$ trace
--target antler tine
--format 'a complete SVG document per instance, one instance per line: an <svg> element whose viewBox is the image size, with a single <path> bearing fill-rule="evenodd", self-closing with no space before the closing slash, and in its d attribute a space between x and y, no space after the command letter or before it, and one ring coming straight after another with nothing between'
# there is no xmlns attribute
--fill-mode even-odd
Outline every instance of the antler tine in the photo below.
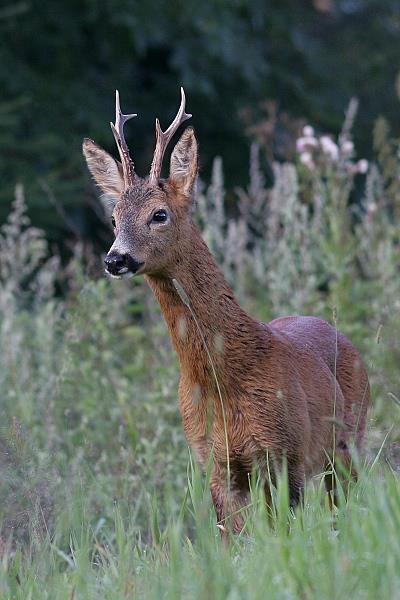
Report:
<svg viewBox="0 0 400 600"><path fill-rule="evenodd" d="M149 178L151 183L156 184L160 177L161 173L163 158L166 149L171 139L178 128L184 121L192 117L192 115L185 112L185 104L186 102L184 89L181 86L181 102L180 107L173 121L165 132L162 131L158 118L156 120L156 146L153 157Z"/></svg>
<svg viewBox="0 0 400 600"><path fill-rule="evenodd" d="M137 114L123 114L120 107L119 93L116 89L116 108L115 125L111 122L110 124L117 146L120 155L123 171L125 189L132 185L136 175L134 169L134 164L130 156L128 147L125 140L123 129L126 122L132 118L137 116Z"/></svg>

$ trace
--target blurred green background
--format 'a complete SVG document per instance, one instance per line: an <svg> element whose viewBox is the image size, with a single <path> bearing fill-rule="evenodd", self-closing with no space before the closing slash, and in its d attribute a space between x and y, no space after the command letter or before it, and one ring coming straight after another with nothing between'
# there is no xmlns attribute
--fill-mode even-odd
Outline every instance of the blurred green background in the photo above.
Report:
<svg viewBox="0 0 400 600"><path fill-rule="evenodd" d="M81 139L87 135L113 153L115 149L108 123L114 116L114 89L120 89L124 112L137 112L140 117L128 126L127 137L140 174L147 173L153 152L155 115L166 125L179 104L179 85L184 85L200 142L202 178L209 180L213 157L222 155L228 190L247 181L250 139L256 138L264 150L264 159L291 159L294 137L306 121L334 135L340 130L346 106L353 95L361 101L354 132L357 151L368 158L371 153L373 121L382 114L397 127L398 100L395 91L400 52L400 6L398 0L237 0L181 1L90 0L48 1L39 0L3 1L0 10L0 181L0 221L8 215L15 182L23 182L33 223L45 229L48 239L64 247L78 236L95 242L109 235L95 211L95 193L81 155Z"/></svg>
<svg viewBox="0 0 400 600"><path fill-rule="evenodd" d="M399 237L400 197L399 110L400 4L398 0L195 1L71 0L1 0L0 19L0 598L51 600L145 598L288 599L399 598L400 581L400 477L400 250ZM250 314L264 321L286 314L312 314L326 319L345 333L360 350L370 375L372 393L359 481L332 514L319 475L307 485L306 500L295 516L289 513L285 481L277 486L269 522L256 488L250 495L245 532L227 548L220 546L207 482L190 459L176 403L179 369L159 307L142 278L112 283L103 276L102 256L110 247L112 232L81 154L82 137L88 136L116 155L109 123L114 117L114 88L120 89L123 110L140 114L127 128L127 137L139 174L147 174L154 146L154 120L157 115L165 128L179 105L179 85L184 85L200 144L201 168L194 219L241 305Z"/></svg>

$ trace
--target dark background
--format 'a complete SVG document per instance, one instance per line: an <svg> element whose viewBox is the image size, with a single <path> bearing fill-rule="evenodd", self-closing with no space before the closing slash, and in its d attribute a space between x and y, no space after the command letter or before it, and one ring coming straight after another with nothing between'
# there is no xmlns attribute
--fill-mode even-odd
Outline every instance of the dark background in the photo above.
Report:
<svg viewBox="0 0 400 600"><path fill-rule="evenodd" d="M123 112L137 112L139 117L127 125L127 137L139 174L147 174L153 150L155 115L166 126L179 105L179 85L185 85L188 111L194 114L193 122L200 140L202 177L208 180L213 157L220 154L224 159L227 189L246 184L250 141L255 136L264 147L264 166L272 158L283 160L293 152L293 141L302 124L309 122L321 131L338 134L350 97L358 97L360 105L354 133L359 156L368 157L371 151L373 123L382 114L398 129L399 106L395 88L400 56L400 3L396 0L256 0L158 1L113 0L3 1L0 10L0 222L7 216L16 182L23 182L33 224L44 227L50 240L61 245L78 237L96 240L104 227L93 209L95 193L81 155L81 140L87 135L114 154L115 148L108 122L114 118L114 89L120 89Z"/></svg>

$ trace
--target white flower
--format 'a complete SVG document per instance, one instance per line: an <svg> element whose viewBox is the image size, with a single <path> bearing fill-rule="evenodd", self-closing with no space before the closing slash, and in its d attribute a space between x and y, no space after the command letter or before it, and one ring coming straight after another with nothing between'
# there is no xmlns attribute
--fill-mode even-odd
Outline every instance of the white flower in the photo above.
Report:
<svg viewBox="0 0 400 600"><path fill-rule="evenodd" d="M311 170L315 167L311 153L307 151L300 153L300 162L305 166Z"/></svg>
<svg viewBox="0 0 400 600"><path fill-rule="evenodd" d="M354 146L353 142L349 140L345 140L341 145L341 150L342 154L346 156L350 156L353 152L354 150Z"/></svg>
<svg viewBox="0 0 400 600"><path fill-rule="evenodd" d="M377 204L374 202L369 202L367 206L367 212L370 214L376 212L377 208Z"/></svg>
<svg viewBox="0 0 400 600"><path fill-rule="evenodd" d="M313 127L309 125L308 125L303 128L302 132L305 137L313 137L315 132Z"/></svg>
<svg viewBox="0 0 400 600"><path fill-rule="evenodd" d="M297 152L301 153L305 150L312 148L316 148L318 146L318 142L316 138L314 137L301 137L297 139L296 144L296 148Z"/></svg>
<svg viewBox="0 0 400 600"><path fill-rule="evenodd" d="M356 168L358 173L365 174L368 170L369 165L368 160L364 159L360 159L356 164Z"/></svg>
<svg viewBox="0 0 400 600"><path fill-rule="evenodd" d="M339 156L339 150L337 145L336 144L330 137L326 136L321 136L320 140L320 144L323 152L330 157L332 161L337 161Z"/></svg>

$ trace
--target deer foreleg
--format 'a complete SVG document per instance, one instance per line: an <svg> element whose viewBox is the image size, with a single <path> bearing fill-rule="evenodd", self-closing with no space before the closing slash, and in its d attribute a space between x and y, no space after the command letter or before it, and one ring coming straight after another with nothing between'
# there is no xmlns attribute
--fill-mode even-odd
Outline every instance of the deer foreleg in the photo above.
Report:
<svg viewBox="0 0 400 600"><path fill-rule="evenodd" d="M240 486L231 472L230 482L228 479L228 474L226 468L215 467L212 474L210 486L211 495L215 510L217 519L217 525L221 532L222 538L226 538L230 533L239 534L243 529L245 522L243 510L247 502L247 495L248 487Z"/></svg>

